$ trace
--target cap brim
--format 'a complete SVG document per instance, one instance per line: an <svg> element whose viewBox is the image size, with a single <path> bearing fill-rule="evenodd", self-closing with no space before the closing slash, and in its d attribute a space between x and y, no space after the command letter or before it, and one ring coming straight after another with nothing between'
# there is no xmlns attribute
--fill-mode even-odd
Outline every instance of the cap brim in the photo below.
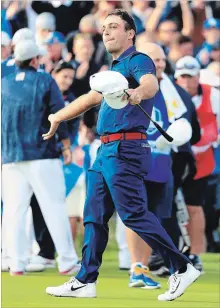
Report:
<svg viewBox="0 0 220 308"><path fill-rule="evenodd" d="M186 69L178 70L178 68L175 72L174 77L177 78L180 76L184 75L195 76L199 74L199 70L195 69Z"/></svg>

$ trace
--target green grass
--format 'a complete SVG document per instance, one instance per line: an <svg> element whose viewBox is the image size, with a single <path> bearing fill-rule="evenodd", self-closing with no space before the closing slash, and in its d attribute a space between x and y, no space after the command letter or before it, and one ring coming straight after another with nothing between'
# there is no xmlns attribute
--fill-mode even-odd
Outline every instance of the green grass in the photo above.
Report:
<svg viewBox="0 0 220 308"><path fill-rule="evenodd" d="M115 242L111 239L104 256L103 263L97 285L97 299L91 299L58 298L49 296L44 293L47 286L55 286L64 283L68 277L62 277L54 270L48 270L42 273L30 273L26 276L16 277L12 277L7 273L2 273L2 308L17 307L43 308L52 307L58 307L63 308L67 307L78 308L108 308L112 307L117 308L139 308L143 307L152 308L168 307L189 308L220 308L220 254L205 254L203 257L205 273L196 283L191 286L184 295L175 301L171 302L161 302L157 301L157 295L166 290L167 286L167 279L158 279L162 285L162 290L152 290L132 289L128 288L128 276L127 272L122 272L118 270L117 263L117 252Z"/></svg>

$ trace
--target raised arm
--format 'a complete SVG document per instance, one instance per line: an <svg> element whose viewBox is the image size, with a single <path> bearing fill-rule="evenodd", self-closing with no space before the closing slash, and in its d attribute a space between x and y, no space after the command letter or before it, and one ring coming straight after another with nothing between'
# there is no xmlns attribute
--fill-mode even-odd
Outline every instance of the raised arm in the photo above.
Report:
<svg viewBox="0 0 220 308"><path fill-rule="evenodd" d="M194 20L192 12L188 1L186 0L181 0L180 2L182 13L183 27L181 33L186 36L191 36L193 31L194 25Z"/></svg>
<svg viewBox="0 0 220 308"><path fill-rule="evenodd" d="M46 140L51 138L55 133L58 127L61 122L69 120L79 116L80 115L93 107L101 103L102 97L102 95L95 91L91 90L89 93L81 96L75 100L67 106L54 114L51 114L48 118L48 119L51 123L51 125L50 129L48 133L43 135L43 139Z"/></svg>
<svg viewBox="0 0 220 308"><path fill-rule="evenodd" d="M158 0L160 1L156 1L156 6L146 23L145 26L146 31L152 33L150 32L155 32L159 23L161 17L163 13L165 7L167 3L167 1L165 0Z"/></svg>

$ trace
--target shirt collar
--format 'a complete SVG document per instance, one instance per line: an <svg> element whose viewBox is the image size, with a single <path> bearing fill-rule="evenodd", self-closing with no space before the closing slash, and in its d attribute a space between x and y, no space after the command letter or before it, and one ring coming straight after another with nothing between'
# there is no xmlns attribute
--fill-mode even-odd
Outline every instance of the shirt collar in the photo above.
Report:
<svg viewBox="0 0 220 308"><path fill-rule="evenodd" d="M18 67L17 71L37 71L34 67L30 66L24 68L20 68Z"/></svg>
<svg viewBox="0 0 220 308"><path fill-rule="evenodd" d="M126 50L115 60L113 60L113 63L121 62L120 61L125 59L125 58L131 54L136 51L136 50L135 46L132 46L130 47Z"/></svg>

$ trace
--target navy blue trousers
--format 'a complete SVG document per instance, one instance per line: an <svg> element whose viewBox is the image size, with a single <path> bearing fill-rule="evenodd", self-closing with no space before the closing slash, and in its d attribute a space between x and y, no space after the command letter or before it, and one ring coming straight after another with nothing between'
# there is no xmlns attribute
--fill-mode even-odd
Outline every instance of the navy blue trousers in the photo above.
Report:
<svg viewBox="0 0 220 308"><path fill-rule="evenodd" d="M98 276L98 270L102 262L102 256L107 244L109 231L108 222L116 209L124 224L135 232L156 252L161 255L171 272L176 271L190 261L179 252L157 218L152 212L148 211L146 191L143 178L147 173L149 169L151 161L151 155L150 148L145 141L141 140L130 141L124 140L101 145L98 151L96 160L93 166L88 173L88 183L87 196L84 211L84 224L85 228L84 239L84 244L82 252L82 267L76 277L78 280L84 283L96 281Z"/></svg>

